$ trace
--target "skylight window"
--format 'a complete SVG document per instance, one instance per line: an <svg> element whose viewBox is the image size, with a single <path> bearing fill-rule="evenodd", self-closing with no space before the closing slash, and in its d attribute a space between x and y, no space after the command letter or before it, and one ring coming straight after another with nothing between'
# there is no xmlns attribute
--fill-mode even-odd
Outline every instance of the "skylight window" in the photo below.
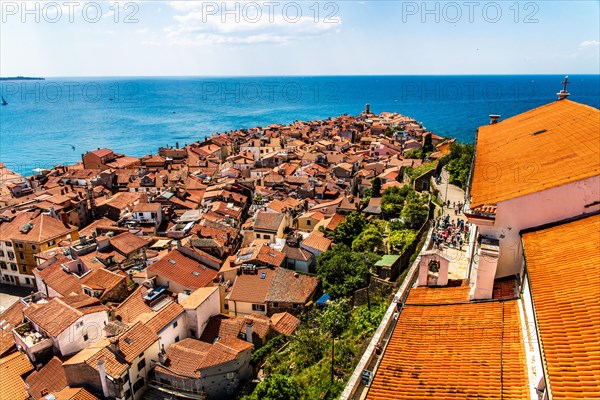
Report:
<svg viewBox="0 0 600 400"><path fill-rule="evenodd" d="M260 275L260 279L265 279L266 277L266 272L262 272Z"/></svg>
<svg viewBox="0 0 600 400"><path fill-rule="evenodd" d="M201 276L200 275L197 271L193 271L192 274L197 277Z"/></svg>
<svg viewBox="0 0 600 400"><path fill-rule="evenodd" d="M133 341L132 339L128 337L129 338L125 338L124 340L127 344L131 344Z"/></svg>
<svg viewBox="0 0 600 400"><path fill-rule="evenodd" d="M540 130L539 130L531 134L533 136L538 135L547 131L546 129L542 129Z"/></svg>
<svg viewBox="0 0 600 400"><path fill-rule="evenodd" d="M168 262L175 265L176 263L176 261L171 259L167 260L170 261Z"/></svg>

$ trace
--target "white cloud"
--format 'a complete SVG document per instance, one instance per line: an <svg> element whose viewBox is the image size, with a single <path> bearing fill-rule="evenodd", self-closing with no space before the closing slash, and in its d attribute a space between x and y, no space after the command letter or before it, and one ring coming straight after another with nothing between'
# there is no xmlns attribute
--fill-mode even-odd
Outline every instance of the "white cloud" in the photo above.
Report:
<svg viewBox="0 0 600 400"><path fill-rule="evenodd" d="M242 44L265 43L282 43L303 38L321 36L328 33L340 31L341 23L341 18L324 21L322 16L316 19L314 10L309 8L313 3L281 2L271 8L265 7L264 3L249 1L232 1L224 2L200 1L174 1L166 3L177 13L174 17L175 24L165 28L166 38L169 44L192 46L212 44Z"/></svg>
<svg viewBox="0 0 600 400"><path fill-rule="evenodd" d="M600 41L596 40L588 40L581 42L579 46L579 49L582 50L590 48L596 48L600 47Z"/></svg>

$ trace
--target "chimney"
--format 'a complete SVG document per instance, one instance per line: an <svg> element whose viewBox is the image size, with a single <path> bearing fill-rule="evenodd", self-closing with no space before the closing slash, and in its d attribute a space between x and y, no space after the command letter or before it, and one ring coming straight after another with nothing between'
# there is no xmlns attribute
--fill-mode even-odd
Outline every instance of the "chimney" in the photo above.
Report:
<svg viewBox="0 0 600 400"><path fill-rule="evenodd" d="M250 343L252 343L253 327L253 321L247 321L246 324L246 341Z"/></svg>
<svg viewBox="0 0 600 400"><path fill-rule="evenodd" d="M490 125L495 124L497 123L501 115L493 114L491 114L489 115L490 119Z"/></svg>
<svg viewBox="0 0 600 400"><path fill-rule="evenodd" d="M106 357L99 359L98 358L97 362L100 378L101 380L102 390L104 397L108 397L110 393L109 392L107 382L107 377L105 369L105 365Z"/></svg>
<svg viewBox="0 0 600 400"><path fill-rule="evenodd" d="M118 338L114 338L110 339L110 349L116 356L120 355L120 351L119 340Z"/></svg>

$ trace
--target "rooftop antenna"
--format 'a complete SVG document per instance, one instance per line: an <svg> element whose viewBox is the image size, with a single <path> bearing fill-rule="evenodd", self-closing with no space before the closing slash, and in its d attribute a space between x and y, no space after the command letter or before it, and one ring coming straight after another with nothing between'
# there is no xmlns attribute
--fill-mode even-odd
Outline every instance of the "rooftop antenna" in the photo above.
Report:
<svg viewBox="0 0 600 400"><path fill-rule="evenodd" d="M558 94L557 92L558 100L566 99L570 94L567 90L567 85L571 83L572 82L568 82L568 75L567 75L562 83L563 84L563 88Z"/></svg>

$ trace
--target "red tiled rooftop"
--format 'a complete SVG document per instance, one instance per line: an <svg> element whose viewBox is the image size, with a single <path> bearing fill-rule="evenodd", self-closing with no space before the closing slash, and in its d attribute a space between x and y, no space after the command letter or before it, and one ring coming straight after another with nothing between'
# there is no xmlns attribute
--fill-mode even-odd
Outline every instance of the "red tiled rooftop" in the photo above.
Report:
<svg viewBox="0 0 600 400"><path fill-rule="evenodd" d="M600 399L600 214L575 221L522 235L532 295L543 352L549 376L549 385L554 399Z"/></svg>

